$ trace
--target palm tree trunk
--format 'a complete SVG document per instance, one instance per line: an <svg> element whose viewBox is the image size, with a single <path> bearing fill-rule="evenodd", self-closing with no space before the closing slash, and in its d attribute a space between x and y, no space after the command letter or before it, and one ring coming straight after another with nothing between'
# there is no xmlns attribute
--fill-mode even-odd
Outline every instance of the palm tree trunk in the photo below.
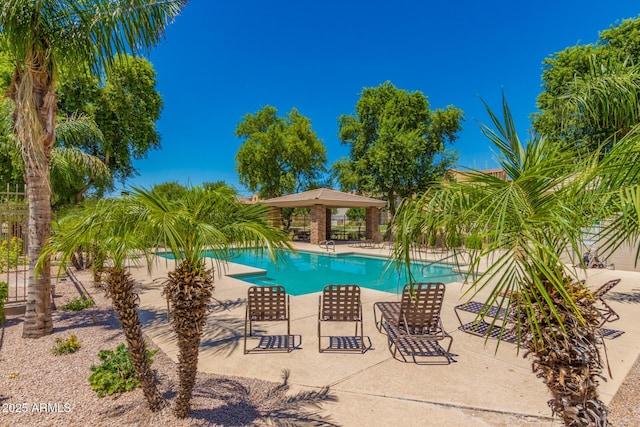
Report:
<svg viewBox="0 0 640 427"><path fill-rule="evenodd" d="M527 350L525 357L529 354L533 354L533 369L537 376L543 379L553 397L549 402L552 411L561 417L565 425L584 427L591 426L606 427L611 425L607 420L608 408L599 398L597 392L598 380L602 373L602 361L597 344L601 339L599 332L600 316L594 304L594 299L583 284L568 284L567 288L582 315L582 319L569 307L563 297L553 290L549 289L559 317L563 319L564 331L558 323L548 304L543 304L543 308L536 304L533 308L539 323L543 326L540 334L534 336L530 331L523 337L523 345ZM521 304L521 322L526 322L524 311L527 305Z"/></svg>
<svg viewBox="0 0 640 427"><path fill-rule="evenodd" d="M28 245L29 267L29 279L27 293L27 301L23 334L23 338L36 338L50 334L52 330L50 268L49 258L42 261L37 276L34 271L43 246L50 236L51 209L50 166L50 156L55 140L55 126L57 106L54 84L47 70L47 52L35 51L25 58L24 68L16 67L7 94L15 103L14 120L14 131L20 145L24 162L29 206L29 238Z"/></svg>
<svg viewBox="0 0 640 427"><path fill-rule="evenodd" d="M30 177L27 189L29 204L29 226L28 243L29 277L27 292L27 301L23 331L23 338L37 338L51 334L53 328L52 319L50 273L50 261L48 257L42 262L37 277L34 271L43 245L50 235L51 210L50 203L50 190L44 181ZM33 168L27 172L27 176L33 175Z"/></svg>
<svg viewBox="0 0 640 427"><path fill-rule="evenodd" d="M206 270L203 262L193 265L187 261L183 261L174 272L169 273L169 278L165 286L164 293L171 302L172 306L172 326L178 338L179 356L179 390L174 409L175 415L180 418L186 417L190 410L190 402L197 372L199 347L213 288L213 276L211 270Z"/></svg>
<svg viewBox="0 0 640 427"><path fill-rule="evenodd" d="M137 310L138 302L138 296L133 289L135 283L130 274L117 269L111 268L106 271L107 296L111 296L114 309L117 314L126 338L128 350L142 389L150 409L155 412L164 407L165 402L158 389L146 353L146 347Z"/></svg>

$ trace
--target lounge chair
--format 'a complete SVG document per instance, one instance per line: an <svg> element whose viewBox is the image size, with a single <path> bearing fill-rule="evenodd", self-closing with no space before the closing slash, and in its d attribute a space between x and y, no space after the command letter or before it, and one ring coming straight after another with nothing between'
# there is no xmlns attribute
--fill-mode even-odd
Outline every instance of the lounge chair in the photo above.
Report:
<svg viewBox="0 0 640 427"><path fill-rule="evenodd" d="M469 302L455 306L454 311L459 321L460 325L458 329L464 332L482 337L498 339L508 342L513 343L517 342L517 336L509 326L503 326L504 322L507 317L507 308L490 305L486 305L478 301L469 301ZM467 312L475 315L475 319L465 323L460 316L460 312Z"/></svg>
<svg viewBox="0 0 640 427"><path fill-rule="evenodd" d="M374 304L374 316L377 328L381 332L385 331L388 337L389 348L395 359L398 351L406 363L406 356L411 356L414 363L418 363L415 356L444 356L448 365L453 360L450 351L453 339L444 329L440 315L446 286L442 283L415 283L405 285L400 302L379 302ZM449 342L446 351L439 345L440 341L448 338ZM380 314L380 321L376 314L377 310Z"/></svg>
<svg viewBox="0 0 640 427"><path fill-rule="evenodd" d="M293 340L290 334L290 299L283 286L253 286L248 289L248 294L245 319L244 338L244 354L250 353L247 349L247 336L253 336L253 322L286 322L287 326L287 332L283 339L283 335L269 336L261 337L260 343L255 350L281 350L285 349L289 353L292 349Z"/></svg>
<svg viewBox="0 0 640 427"><path fill-rule="evenodd" d="M594 297L600 306L597 307L602 317L602 323L600 324L601 328L605 323L614 321L619 320L620 316L604 301L603 296L619 283L622 279L614 279L607 282L595 291L593 293Z"/></svg>
<svg viewBox="0 0 640 427"><path fill-rule="evenodd" d="M363 353L367 350L364 344L361 296L360 287L356 285L327 285L319 298L318 317L318 346L319 352L330 351L359 351ZM325 322L355 322L355 333L353 337L329 337L329 347L323 349L322 344L322 338L321 325ZM360 326L360 334L358 335L358 326Z"/></svg>
<svg viewBox="0 0 640 427"><path fill-rule="evenodd" d="M372 239L367 239L362 242L361 243L360 247L363 248L372 249L376 249L383 248L384 246L384 242L382 234L378 233L376 233L373 237Z"/></svg>

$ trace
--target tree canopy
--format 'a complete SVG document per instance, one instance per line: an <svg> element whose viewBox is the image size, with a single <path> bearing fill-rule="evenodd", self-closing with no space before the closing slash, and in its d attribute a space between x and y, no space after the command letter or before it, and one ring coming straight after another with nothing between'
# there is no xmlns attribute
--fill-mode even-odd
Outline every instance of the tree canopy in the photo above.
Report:
<svg viewBox="0 0 640 427"><path fill-rule="evenodd" d="M237 137L245 139L236 155L236 168L240 183L253 192L257 191L261 198L270 198L302 191L316 187L326 171L326 148L311 127L311 122L294 108L284 117L278 117L276 107L266 106L255 114L246 114L234 133Z"/></svg>
<svg viewBox="0 0 640 427"><path fill-rule="evenodd" d="M11 100L3 97L0 100L0 189L4 189L8 183L12 187L17 184L23 186L22 169L20 166L22 162L19 149L13 139L12 119L13 111L13 106ZM4 94L10 82L13 71L13 65L9 56L6 52L0 51L0 93Z"/></svg>
<svg viewBox="0 0 640 427"><path fill-rule="evenodd" d="M538 96L537 105L541 112L534 114L534 127L538 133L544 134L556 141L569 141L588 151L607 150L640 121L639 104L640 72L638 66L640 62L640 20L636 18L623 21L619 24L601 32L596 43L577 45L556 53L543 61L544 67L542 78L544 91Z"/></svg>
<svg viewBox="0 0 640 427"><path fill-rule="evenodd" d="M123 182L137 173L133 165L133 159L144 158L149 150L160 148L160 136L154 124L159 118L163 100L155 89L156 81L152 63L142 58L122 55L105 73L104 81L86 71L80 72L73 69L62 71L56 89L59 98L56 143L56 147L76 149L83 153L76 152L76 157L82 157L82 153L99 159L107 166L109 173L92 173L92 169L82 168L78 162L71 168L64 168L64 164L59 162L52 172L52 186L54 207L67 203L77 203L92 188L101 193L112 188L115 178ZM18 148L7 138L12 138L11 121L13 110L10 99L0 103L0 118L7 122L0 130L0 142L5 147L0 154L0 183L22 184L24 171ZM11 76L10 61L6 53L0 51L0 90L4 91ZM60 150L59 153L73 153L73 150ZM67 131L61 133L63 125Z"/></svg>
<svg viewBox="0 0 640 427"><path fill-rule="evenodd" d="M110 170L113 179L105 182L87 176L76 190L82 194L94 185L99 192L113 188L113 180L124 182L137 173L132 160L144 158L149 150L160 148L160 136L154 123L159 119L162 108L162 98L156 90L156 73L151 63L143 58L120 54L106 70L104 81L88 73L70 72L62 75L58 87L60 113L67 115L84 115L92 118L105 136L103 141L89 138L73 143L74 146L101 159ZM68 141L63 141L62 145L73 145Z"/></svg>
<svg viewBox="0 0 640 427"><path fill-rule="evenodd" d="M446 145L453 143L461 129L462 111L450 105L443 109L431 110L426 96L419 91L411 92L397 88L392 84L387 82L375 88L364 88L356 107L356 114L339 116L339 137L343 144L350 146L350 156L337 161L333 167L343 190L352 190L384 195L389 202L391 213L395 213L395 196L407 197L424 190L457 161L457 153L446 149Z"/></svg>

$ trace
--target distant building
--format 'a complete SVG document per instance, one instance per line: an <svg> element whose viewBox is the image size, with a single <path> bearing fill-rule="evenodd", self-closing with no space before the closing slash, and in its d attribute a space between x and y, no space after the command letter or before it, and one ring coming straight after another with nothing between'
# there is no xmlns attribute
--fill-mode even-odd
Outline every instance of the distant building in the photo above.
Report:
<svg viewBox="0 0 640 427"><path fill-rule="evenodd" d="M466 177L469 173L469 171L465 170L451 169L447 171L448 176L455 182L464 182ZM504 180L508 180L507 175L505 170L501 168L497 168L493 169L488 169L478 171L498 178Z"/></svg>
<svg viewBox="0 0 640 427"><path fill-rule="evenodd" d="M238 197L238 201L245 204L255 204L259 202L260 200L258 194L253 194L250 198L248 197Z"/></svg>

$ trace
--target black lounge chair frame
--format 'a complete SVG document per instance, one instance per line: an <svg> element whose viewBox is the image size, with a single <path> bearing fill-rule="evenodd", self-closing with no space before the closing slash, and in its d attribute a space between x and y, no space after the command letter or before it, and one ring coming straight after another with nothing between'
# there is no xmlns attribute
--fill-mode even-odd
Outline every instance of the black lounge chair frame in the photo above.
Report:
<svg viewBox="0 0 640 427"><path fill-rule="evenodd" d="M395 359L398 352L404 361L408 361L406 355L410 355L414 363L418 363L415 355L426 356L444 356L446 360L445 364L449 364L453 360L450 351L453 339L444 329L440 316L446 287L443 283L415 283L405 285L400 302L379 302L374 304L374 318L379 332L385 331L388 337L388 345ZM448 340L447 348L442 352L439 342L443 340ZM379 321L376 312L379 312L380 319Z"/></svg>

